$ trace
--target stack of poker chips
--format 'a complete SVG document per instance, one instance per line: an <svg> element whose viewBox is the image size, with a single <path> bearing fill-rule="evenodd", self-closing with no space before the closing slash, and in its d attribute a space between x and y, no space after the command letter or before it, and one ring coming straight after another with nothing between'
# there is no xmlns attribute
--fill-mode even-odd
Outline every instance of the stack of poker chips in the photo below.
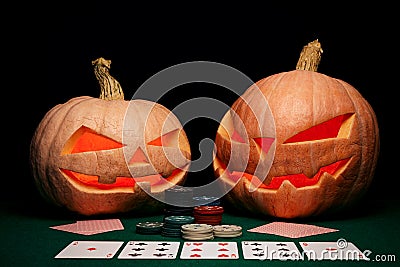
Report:
<svg viewBox="0 0 400 267"><path fill-rule="evenodd" d="M182 238L188 240L193 240L191 241L198 240L209 240L214 239L213 230L214 232L213 226L208 224L199 224L193 223L195 224L186 224L181 226Z"/></svg>
<svg viewBox="0 0 400 267"><path fill-rule="evenodd" d="M242 235L242 227L238 225L214 225L213 228L213 234L215 237L219 237L228 238L238 237Z"/></svg>
<svg viewBox="0 0 400 267"><path fill-rule="evenodd" d="M162 230L163 223L161 222L140 222L136 224L136 233L143 234L160 234Z"/></svg>
<svg viewBox="0 0 400 267"><path fill-rule="evenodd" d="M224 210L222 206L196 206L195 208L194 206L193 216L195 219L195 223L202 224L217 225L221 224L222 220L222 217Z"/></svg>
<svg viewBox="0 0 400 267"><path fill-rule="evenodd" d="M185 187L171 187L165 191L165 199L166 203L164 209L164 217L171 216L193 216L193 205L192 207L193 199L193 189Z"/></svg>
<svg viewBox="0 0 400 267"><path fill-rule="evenodd" d="M193 202L194 206L221 206L221 202L220 198L212 196L208 196L202 195L204 196L194 196L193 198Z"/></svg>
<svg viewBox="0 0 400 267"><path fill-rule="evenodd" d="M173 216L193 216L193 207L181 207L170 205L165 205L164 212L164 217Z"/></svg>
<svg viewBox="0 0 400 267"><path fill-rule="evenodd" d="M161 235L167 237L181 237L181 226L185 224L190 224L194 222L194 217L190 216L165 216L167 217L164 217L163 227L162 225Z"/></svg>

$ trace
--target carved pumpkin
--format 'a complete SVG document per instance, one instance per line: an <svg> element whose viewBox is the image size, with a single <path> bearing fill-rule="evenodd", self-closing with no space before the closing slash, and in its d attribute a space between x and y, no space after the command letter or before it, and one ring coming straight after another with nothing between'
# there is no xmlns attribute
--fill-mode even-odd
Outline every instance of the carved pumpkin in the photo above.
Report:
<svg viewBox="0 0 400 267"><path fill-rule="evenodd" d="M100 58L93 62L95 73L102 90L99 98L84 96L71 99L65 103L53 107L44 117L37 128L31 142L31 166L36 185L43 196L52 203L84 215L106 214L131 211L150 212L158 211L163 205L152 197L148 193L157 194L174 185L182 185L185 180L190 161L190 148L188 140L180 122L168 109L161 105L150 101L137 99L129 101L123 100L123 93L119 83L108 73L111 61Z"/></svg>
<svg viewBox="0 0 400 267"><path fill-rule="evenodd" d="M225 184L233 188L225 197L228 203L237 208L257 214L285 218L290 218L314 216L324 213L335 212L352 207L366 192L372 181L377 161L379 146L379 136L377 120L372 108L357 90L347 82L316 72L322 51L320 44L317 39L303 48L296 70L275 74L260 80L252 86L232 105L231 109L222 120L215 139L216 149L213 165L215 173ZM267 101L275 122L264 120L258 120L262 127L275 127L275 136L261 136L254 111L262 110L262 102L253 101L248 105L245 99L253 99L260 91ZM247 133L247 138L240 136L231 114L236 114L242 121ZM230 160L247 162L245 170L241 172L226 167ZM249 158L241 158L240 145L234 150L233 145L238 143L250 147ZM261 167L255 174L256 167L262 165L265 160L273 160L271 168L263 172ZM274 155L270 153L274 147Z"/></svg>

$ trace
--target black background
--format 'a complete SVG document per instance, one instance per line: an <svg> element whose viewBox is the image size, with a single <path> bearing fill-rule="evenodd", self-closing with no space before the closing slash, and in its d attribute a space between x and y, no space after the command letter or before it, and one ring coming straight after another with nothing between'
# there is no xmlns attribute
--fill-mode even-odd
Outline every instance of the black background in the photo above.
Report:
<svg viewBox="0 0 400 267"><path fill-rule="evenodd" d="M2 195L7 199L18 200L39 199L29 167L29 144L35 129L49 109L74 97L86 95L95 97L99 96L99 88L90 62L100 56L112 61L110 73L121 83L126 99L130 99L138 87L153 75L164 69L180 63L195 61L209 61L221 63L237 69L255 81L273 74L294 69L303 46L316 39L320 41L324 50L318 72L346 81L357 88L371 105L377 115L380 132L381 147L374 181L367 195L368 199L399 199L395 185L400 176L396 172L397 109L395 104L398 93L398 68L396 60L398 56L397 25L393 7L384 5L349 7L345 5L303 5L301 9L293 6L281 7L271 7L267 2L261 5L230 2L226 5L192 1L182 5L161 4L153 2L125 5L107 4L63 5L42 7L30 10L25 6L21 19L22 26L6 30L10 35L6 43L10 45L4 52L4 56L11 59L8 69L14 73L15 77L5 77L3 86L12 96L5 99L2 107L4 116L3 134L8 139L5 145L7 164L10 171L3 177L5 189ZM217 99L229 105L233 103L237 96L221 87L205 84L192 84L178 87L158 101L170 109L188 99L201 96ZM196 119L184 126L191 143L193 160L198 157L198 142L207 137L214 139L218 123L204 119ZM190 174L187 179L192 182L206 181L212 178L211 166L204 171Z"/></svg>

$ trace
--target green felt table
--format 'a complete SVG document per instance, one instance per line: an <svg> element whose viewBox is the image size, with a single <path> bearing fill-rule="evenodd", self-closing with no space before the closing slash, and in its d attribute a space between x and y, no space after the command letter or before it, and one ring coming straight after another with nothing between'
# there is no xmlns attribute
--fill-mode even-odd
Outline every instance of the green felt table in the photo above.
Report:
<svg viewBox="0 0 400 267"><path fill-rule="evenodd" d="M306 220L296 220L292 222L311 224L338 229L340 231L300 238L290 238L273 235L248 232L247 230L267 223L281 220L270 218L262 218L238 213L228 208L223 215L223 224L236 224L243 227L243 236L235 238L216 238L211 241L232 241L237 242L239 253L239 259L210 260L192 260L178 259L185 239L165 237L158 235L143 235L135 233L135 226L137 222L155 220L162 221L163 214L154 214L150 216L143 216L131 213L120 215L95 217L99 218L119 218L124 226L124 230L108 232L89 236L81 235L50 229L50 226L72 223L85 218L51 207L39 200L35 198L23 201L5 200L1 201L1 214L0 227L1 245L0 266L150 266L290 266L294 265L303 266L333 266L342 265L361 266L359 261L335 261L327 260L319 261L301 260L297 261L263 260L244 260L240 241L293 241L301 249L299 242L304 241L337 241L340 237L354 243L361 251L367 250L371 251L369 262L362 261L362 265L377 266L399 266L400 258L400 201L365 201L353 211L333 216L321 218L310 218ZM120 251L128 241L180 241L180 247L176 259L164 260L157 259L153 260L142 259L130 260L117 259L118 253L111 259L54 259L55 255L71 242L77 240L94 240L123 241ZM387 259L384 262L378 259Z"/></svg>

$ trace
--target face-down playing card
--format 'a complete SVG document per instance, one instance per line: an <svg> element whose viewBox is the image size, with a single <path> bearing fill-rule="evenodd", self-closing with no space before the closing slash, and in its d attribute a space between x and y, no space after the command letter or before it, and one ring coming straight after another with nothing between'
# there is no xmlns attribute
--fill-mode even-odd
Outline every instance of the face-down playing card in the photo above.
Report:
<svg viewBox="0 0 400 267"><path fill-rule="evenodd" d="M296 223L284 222L272 222L267 224L266 224L247 230L248 232L252 232L270 234L282 236L290 238L297 238L309 236L334 232L339 231L336 229L329 228L313 225Z"/></svg>
<svg viewBox="0 0 400 267"><path fill-rule="evenodd" d="M180 259L239 259L238 251L237 242L184 242L182 249L181 256L180 254Z"/></svg>
<svg viewBox="0 0 400 267"><path fill-rule="evenodd" d="M123 243L122 241L73 241L55 256L55 258L100 258L109 259L113 258L116 253Z"/></svg>
<svg viewBox="0 0 400 267"><path fill-rule="evenodd" d="M180 242L151 241L129 241L118 256L118 259L175 259L177 255L179 248Z"/></svg>
<svg viewBox="0 0 400 267"><path fill-rule="evenodd" d="M92 235L112 231L119 230L123 230L124 227L119 219L104 219L100 220L83 220L68 224L53 226L49 227L52 229L78 234L87 235Z"/></svg>
<svg viewBox="0 0 400 267"><path fill-rule="evenodd" d="M273 260L299 260L303 258L300 252L294 242L285 242L263 241L241 241L243 254L244 259Z"/></svg>

